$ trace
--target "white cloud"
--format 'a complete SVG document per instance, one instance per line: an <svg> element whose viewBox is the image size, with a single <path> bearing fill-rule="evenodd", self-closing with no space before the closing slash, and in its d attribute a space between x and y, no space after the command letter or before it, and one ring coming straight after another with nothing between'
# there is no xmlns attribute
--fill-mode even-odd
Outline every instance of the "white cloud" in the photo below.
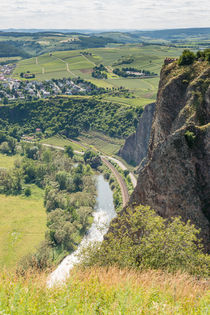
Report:
<svg viewBox="0 0 210 315"><path fill-rule="evenodd" d="M34 0L8 0L4 3L0 3L0 28L55 28L78 29L152 29L168 28L187 27L202 27L209 26L210 6L208 0L190 0L170 0L172 1L161 0L157 1L153 0L65 0L44 0L40 1Z"/></svg>

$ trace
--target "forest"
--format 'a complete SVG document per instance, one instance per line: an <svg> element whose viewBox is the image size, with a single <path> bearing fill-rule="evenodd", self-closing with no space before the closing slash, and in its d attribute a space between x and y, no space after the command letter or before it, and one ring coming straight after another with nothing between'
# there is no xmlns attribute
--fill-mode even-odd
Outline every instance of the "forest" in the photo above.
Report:
<svg viewBox="0 0 210 315"><path fill-rule="evenodd" d="M0 125L2 130L6 130L11 127L17 127L18 133L21 134L35 132L35 128L40 128L44 132L47 137L57 134L63 135L69 138L74 138L78 136L81 131L95 130L100 131L110 136L114 136L124 138L134 132L138 122L138 120L143 110L140 106L135 108L131 106L125 106L115 103L100 101L94 97L87 99L67 99L60 98L45 100L18 102L14 104L3 106L0 107Z"/></svg>

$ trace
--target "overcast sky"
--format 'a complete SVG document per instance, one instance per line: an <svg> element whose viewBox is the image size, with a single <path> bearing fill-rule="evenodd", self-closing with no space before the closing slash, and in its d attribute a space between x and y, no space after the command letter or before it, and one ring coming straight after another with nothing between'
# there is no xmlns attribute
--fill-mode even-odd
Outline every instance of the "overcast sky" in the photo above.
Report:
<svg viewBox="0 0 210 315"><path fill-rule="evenodd" d="M210 0L114 0L41 0L0 0L0 28L17 28L74 29L151 29L196 27L210 27Z"/></svg>

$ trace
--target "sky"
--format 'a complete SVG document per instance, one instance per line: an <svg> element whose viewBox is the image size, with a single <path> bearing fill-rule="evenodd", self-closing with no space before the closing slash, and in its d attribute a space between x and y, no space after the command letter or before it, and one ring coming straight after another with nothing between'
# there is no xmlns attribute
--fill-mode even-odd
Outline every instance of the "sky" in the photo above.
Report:
<svg viewBox="0 0 210 315"><path fill-rule="evenodd" d="M0 29L15 28L58 29L97 29L101 30L120 29L133 29L138 30L184 28L193 27L210 27L210 0L128 0L41 0L0 0Z"/></svg>

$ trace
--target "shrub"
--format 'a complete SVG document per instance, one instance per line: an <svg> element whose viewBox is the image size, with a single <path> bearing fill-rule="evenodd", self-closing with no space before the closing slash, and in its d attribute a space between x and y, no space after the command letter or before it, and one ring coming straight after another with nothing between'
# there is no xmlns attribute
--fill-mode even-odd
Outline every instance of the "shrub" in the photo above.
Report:
<svg viewBox="0 0 210 315"><path fill-rule="evenodd" d="M73 158L74 154L73 148L69 145L65 146L65 153L71 158Z"/></svg>
<svg viewBox="0 0 210 315"><path fill-rule="evenodd" d="M25 196L28 197L31 195L31 189L28 187L27 187L24 192Z"/></svg>
<svg viewBox="0 0 210 315"><path fill-rule="evenodd" d="M189 50L184 50L178 61L178 64L181 65L188 65L192 64L195 60L196 58L195 54Z"/></svg>
<svg viewBox="0 0 210 315"><path fill-rule="evenodd" d="M172 218L170 221L158 216L154 210L144 206L139 206L134 209L128 209L119 216L117 221L113 221L110 231L107 235L105 240L102 244L102 246L92 250L88 249L88 255L84 254L85 259L83 259L84 264L89 265L93 265L97 264L103 266L117 265L120 267L127 267L161 269L165 269L172 272L178 270L187 271L193 274L198 274L207 275L209 271L210 256L203 254L199 239L197 237L199 232L189 221L185 224L179 217Z"/></svg>
<svg viewBox="0 0 210 315"><path fill-rule="evenodd" d="M129 169L128 171L127 169L123 171L125 177L127 177L129 174Z"/></svg>
<svg viewBox="0 0 210 315"><path fill-rule="evenodd" d="M196 135L192 132L188 130L185 132L185 138L189 147L192 148L194 143L195 143Z"/></svg>

